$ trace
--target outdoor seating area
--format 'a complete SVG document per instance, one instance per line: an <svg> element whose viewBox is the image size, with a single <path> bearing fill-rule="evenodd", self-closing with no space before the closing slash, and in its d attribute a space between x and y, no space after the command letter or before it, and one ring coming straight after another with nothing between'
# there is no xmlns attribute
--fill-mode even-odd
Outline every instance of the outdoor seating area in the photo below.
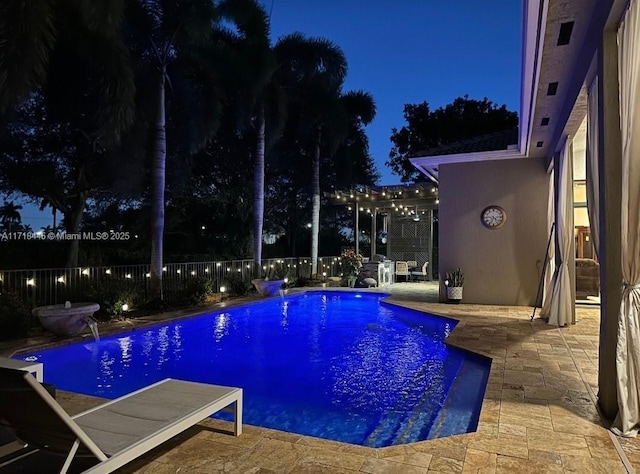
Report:
<svg viewBox="0 0 640 474"><path fill-rule="evenodd" d="M425 262L419 265L417 261L397 261L392 263L395 267L395 282L427 281L429 276L427 272L429 262Z"/></svg>
<svg viewBox="0 0 640 474"><path fill-rule="evenodd" d="M367 290L392 292L389 302L410 308L448 316L460 321L449 337L448 342L492 358L492 365L477 432L439 439L377 449L325 440L274 430L244 425L242 437L228 436L234 425L230 422L207 419L128 464L120 472L174 472L178 470L243 472L259 470L281 472L626 472L623 460L636 469L640 467L640 440L613 437L600 417L595 406L597 386L599 309L577 307L577 325L561 328L549 326L539 319L529 322L531 308L481 305L449 305L437 303L437 281L423 285L393 284L385 288ZM58 403L71 414L101 405L100 399L58 391ZM42 465L47 455L39 452L31 457Z"/></svg>

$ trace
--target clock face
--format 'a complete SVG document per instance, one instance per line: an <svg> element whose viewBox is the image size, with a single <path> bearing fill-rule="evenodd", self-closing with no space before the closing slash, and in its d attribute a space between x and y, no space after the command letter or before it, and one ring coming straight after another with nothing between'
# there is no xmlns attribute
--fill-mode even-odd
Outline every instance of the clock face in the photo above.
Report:
<svg viewBox="0 0 640 474"><path fill-rule="evenodd" d="M503 226L506 220L506 213L504 209L498 206L489 206L482 211L481 216L481 220L484 226L490 229L497 229Z"/></svg>

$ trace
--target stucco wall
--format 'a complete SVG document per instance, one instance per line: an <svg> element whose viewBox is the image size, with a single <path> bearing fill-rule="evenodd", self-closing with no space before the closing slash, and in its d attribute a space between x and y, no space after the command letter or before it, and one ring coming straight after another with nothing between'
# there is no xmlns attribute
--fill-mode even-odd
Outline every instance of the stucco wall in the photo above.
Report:
<svg viewBox="0 0 640 474"><path fill-rule="evenodd" d="M463 303L514 305L534 305L539 278L548 238L547 231L547 208L550 176L545 172L544 159L529 158L443 165L439 167L439 236L440 280L444 281L444 273L460 266L465 276ZM481 224L480 212L489 205L498 205L506 210L507 220L504 226L496 230L487 229ZM444 289L441 284L441 300L445 300Z"/></svg>

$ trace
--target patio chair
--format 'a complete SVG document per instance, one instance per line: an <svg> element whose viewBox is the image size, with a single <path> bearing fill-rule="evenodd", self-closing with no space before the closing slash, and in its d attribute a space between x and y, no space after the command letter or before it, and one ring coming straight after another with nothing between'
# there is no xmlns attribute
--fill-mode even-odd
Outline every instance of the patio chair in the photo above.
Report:
<svg viewBox="0 0 640 474"><path fill-rule="evenodd" d="M84 472L91 473L108 473L128 463L213 414L232 405L234 416L234 433L237 437L242 431L242 389L170 379L164 380L74 416L70 417L49 393L28 372L0 367L0 421L7 424L17 438L28 445L66 457L60 472L66 473L74 459L81 456L94 458L99 462Z"/></svg>
<svg viewBox="0 0 640 474"><path fill-rule="evenodd" d="M406 261L397 261L395 265L395 269L396 281L398 276L404 276L407 282L410 276L410 273L408 269L408 265Z"/></svg>
<svg viewBox="0 0 640 474"><path fill-rule="evenodd" d="M425 262L422 266L420 271L411 271L412 278L413 277L419 278L421 275L424 282L425 281L427 280L427 272L428 262Z"/></svg>
<svg viewBox="0 0 640 474"><path fill-rule="evenodd" d="M407 264L410 270L412 268L417 268L418 266L418 265L417 261L407 261Z"/></svg>

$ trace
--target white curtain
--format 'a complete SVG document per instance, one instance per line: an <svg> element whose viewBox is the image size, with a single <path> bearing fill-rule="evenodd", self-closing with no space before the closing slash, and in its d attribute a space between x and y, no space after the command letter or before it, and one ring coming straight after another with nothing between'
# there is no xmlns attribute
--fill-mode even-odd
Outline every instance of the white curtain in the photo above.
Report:
<svg viewBox="0 0 640 474"><path fill-rule="evenodd" d="M587 206L590 225L590 234L595 251L598 258L600 249L599 224L600 220L599 211L599 179L598 156L598 78L596 76L588 91L587 132L586 160Z"/></svg>
<svg viewBox="0 0 640 474"><path fill-rule="evenodd" d="M548 325L564 326L573 322L573 307L571 283L567 261L571 251L571 245L574 238L573 213L572 153L572 141L567 138L558 157L559 163L558 189L556 203L557 217L555 229L556 240L558 244L559 253L556 255L558 266L555 277L555 281L550 303Z"/></svg>
<svg viewBox="0 0 640 474"><path fill-rule="evenodd" d="M618 320L618 328L616 352L616 363L619 412L612 428L618 434L631 437L637 435L640 422L640 344L640 149L640 106L637 102L640 97L640 6L638 1L632 1L618 32L620 101L620 123L622 139L622 166L621 253L623 282L622 299Z"/></svg>
<svg viewBox="0 0 640 474"><path fill-rule="evenodd" d="M549 245L546 267L543 269L544 273L544 286L543 301L540 316L543 319L548 320L551 302L551 298L555 280L555 250L554 239L551 237L551 245ZM550 181L548 199L547 225L548 235L551 234L555 217L554 194L554 170L552 170L550 174Z"/></svg>

